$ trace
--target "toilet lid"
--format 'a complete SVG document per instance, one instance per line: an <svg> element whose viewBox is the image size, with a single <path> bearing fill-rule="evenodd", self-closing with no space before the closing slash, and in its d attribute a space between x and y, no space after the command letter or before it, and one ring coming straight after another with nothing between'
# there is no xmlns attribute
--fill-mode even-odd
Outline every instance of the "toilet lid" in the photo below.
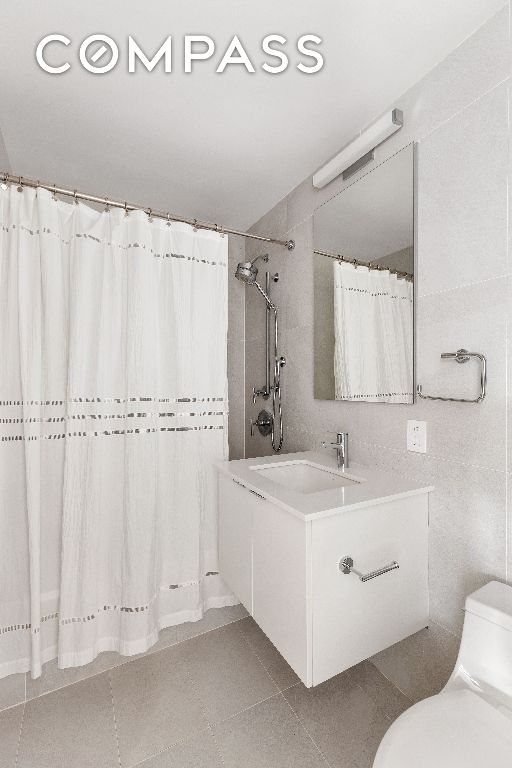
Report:
<svg viewBox="0 0 512 768"><path fill-rule="evenodd" d="M383 739L375 760L374 768L512 768L512 710L497 703L492 704L477 694L467 689L443 693L420 702L404 713L391 727Z"/></svg>

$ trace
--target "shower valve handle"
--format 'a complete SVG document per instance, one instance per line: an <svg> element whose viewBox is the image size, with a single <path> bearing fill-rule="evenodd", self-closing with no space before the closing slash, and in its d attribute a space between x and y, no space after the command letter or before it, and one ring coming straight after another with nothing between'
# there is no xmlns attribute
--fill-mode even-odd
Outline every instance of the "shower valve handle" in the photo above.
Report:
<svg viewBox="0 0 512 768"><path fill-rule="evenodd" d="M268 412L264 410L259 412L257 419L250 419L250 432L251 438L255 433L256 427L260 433L264 436L268 435L272 432L273 416Z"/></svg>

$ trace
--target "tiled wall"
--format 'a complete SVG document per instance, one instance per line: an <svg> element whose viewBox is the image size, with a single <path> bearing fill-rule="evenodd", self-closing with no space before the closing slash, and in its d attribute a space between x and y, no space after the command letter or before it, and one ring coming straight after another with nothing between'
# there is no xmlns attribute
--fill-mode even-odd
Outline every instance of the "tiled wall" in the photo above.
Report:
<svg viewBox="0 0 512 768"><path fill-rule="evenodd" d="M2 135L0 131L0 172L5 171L9 172L11 169L4 142Z"/></svg>
<svg viewBox="0 0 512 768"><path fill-rule="evenodd" d="M233 236L229 241L228 259L229 265L229 277L228 292L229 306L228 329L228 377L229 415L229 459L243 458L245 449L244 442L245 438L244 389L245 368L244 364L245 352L244 324L245 310L245 299L244 286L233 277L238 263L245 260L245 239Z"/></svg>
<svg viewBox="0 0 512 768"><path fill-rule="evenodd" d="M316 192L309 177L255 225L254 232L296 240L296 251L288 253L281 248L271 248L271 268L282 276L273 293L283 324L281 351L288 360L282 376L286 432L284 452L318 448L321 440L341 429L350 433L352 459L403 473L436 486L431 501L430 554L431 615L434 621L455 634L462 629L464 595L490 579L507 579L507 535L509 542L508 578L512 581L512 514L507 528L507 434L507 396L512 399L512 388L507 394L507 361L512 360L512 346L507 340L507 324L511 318L509 288L512 266L508 256L508 108L510 77L509 15L507 6L391 106L404 110L405 127L376 151L376 162L380 162L412 141L418 142L417 317L417 375L426 392L460 392L460 396L472 396L477 384L476 369L440 364L439 353L464 347L487 355L489 366L488 396L480 406L421 401L412 406L332 402L313 399L313 213L317 207L344 188L341 179ZM261 383L264 357L264 303L255 291L246 290L246 420L258 412L249 396L252 385ZM428 423L428 453L424 455L406 452L406 420L422 419ZM268 440L246 434L246 456L270 454ZM247 252L250 257L261 250L248 241Z"/></svg>

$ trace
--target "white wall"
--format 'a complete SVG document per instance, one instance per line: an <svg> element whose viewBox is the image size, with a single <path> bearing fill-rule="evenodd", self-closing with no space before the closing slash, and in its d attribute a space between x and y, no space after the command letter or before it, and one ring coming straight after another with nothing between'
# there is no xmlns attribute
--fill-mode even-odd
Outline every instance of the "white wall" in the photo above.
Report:
<svg viewBox="0 0 512 768"><path fill-rule="evenodd" d="M271 268L280 272L281 280L273 294L282 319L282 351L288 361L283 373L285 452L317 448L324 437L341 429L349 431L352 459L411 476L435 485L431 506L430 551L431 614L434 621L454 634L462 629L464 595L492 578L512 580L512 515L507 525L508 474L512 467L507 461L507 407L512 401L512 389L507 390L507 369L512 360L512 348L506 328L511 319L509 293L512 265L508 253L508 105L510 81L509 11L507 6L392 106L404 110L405 127L376 151L377 163L412 141L418 141L418 169L417 374L425 392L473 394L477 383L477 369L440 363L439 353L464 347L487 355L489 366L488 396L480 406L421 401L412 406L317 401L313 396L313 215L316 207L344 188L341 179L316 192L309 177L255 225L254 232L296 240L293 254L276 247L271 250ZM249 395L252 385L261 385L264 355L264 306L256 292L246 290L246 422L264 404L260 401L254 408ZM428 453L423 455L406 452L406 420L423 418L428 424ZM269 440L246 434L246 456L270 454ZM247 253L251 257L259 250L248 242Z"/></svg>

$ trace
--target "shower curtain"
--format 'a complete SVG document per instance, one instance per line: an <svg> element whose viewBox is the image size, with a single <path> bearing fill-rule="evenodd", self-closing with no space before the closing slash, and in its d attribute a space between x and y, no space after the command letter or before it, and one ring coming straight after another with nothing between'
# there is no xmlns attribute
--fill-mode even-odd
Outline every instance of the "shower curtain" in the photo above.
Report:
<svg viewBox="0 0 512 768"><path fill-rule="evenodd" d="M334 265L334 320L335 340L334 363L335 399L398 403L413 403L413 283L400 278L388 271L371 269L337 261Z"/></svg>
<svg viewBox="0 0 512 768"><path fill-rule="evenodd" d="M60 668L85 664L102 651L114 650L127 655L143 652L155 642L160 628L201 617L204 609L237 603L217 574L217 523L215 462L226 457L227 393L227 237L181 224L148 219L147 214L116 209L99 213L84 205L57 201L46 190L15 189L0 190L0 676L29 670L37 678L43 663L57 656Z"/></svg>

